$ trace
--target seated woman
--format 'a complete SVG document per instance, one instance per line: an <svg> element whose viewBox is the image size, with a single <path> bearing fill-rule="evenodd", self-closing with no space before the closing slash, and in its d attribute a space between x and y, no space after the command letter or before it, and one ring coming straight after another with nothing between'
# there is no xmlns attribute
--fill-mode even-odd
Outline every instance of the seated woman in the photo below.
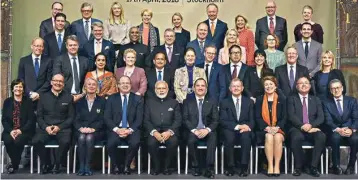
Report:
<svg viewBox="0 0 358 180"><path fill-rule="evenodd" d="M315 95L321 99L322 101L332 96L329 89L329 82L334 79L338 79L342 82L343 90L342 94L345 95L346 93L346 86L345 79L341 70L337 69L336 68L335 62L335 57L332 51L326 51L322 53L320 64L320 71L319 71L315 74L313 78L315 86L314 91L315 89Z"/></svg>
<svg viewBox="0 0 358 180"><path fill-rule="evenodd" d="M96 91L98 90L98 84L96 79L90 78L86 78L84 88L87 96L82 97L76 104L76 117L74 121L75 133L75 139L77 140L79 160L80 164L80 168L77 175L82 176L89 176L93 174L91 170L90 165L92 155L96 142L101 141L103 137L104 133L103 127L104 119L104 111L106 100L102 97L96 95Z"/></svg>
<svg viewBox="0 0 358 180"><path fill-rule="evenodd" d="M17 79L12 81L11 86L12 97L7 98L3 103L2 118L2 123L3 129L2 136L2 140L4 143L6 151L10 158L11 162L6 167L8 175L9 174L15 173L18 169L24 147L29 141L35 131L35 123L36 119L33 108L33 104L31 100L24 95L25 87L24 83L21 79Z"/></svg>
<svg viewBox="0 0 358 180"><path fill-rule="evenodd" d="M218 63L224 65L228 64L230 63L229 52L229 48L233 45L240 45L240 44L238 36L238 32L234 29L229 29L226 33L224 41L224 47L219 50ZM242 46L240 46L241 50L241 62L245 63L246 65L246 48Z"/></svg>
<svg viewBox="0 0 358 180"><path fill-rule="evenodd" d="M185 58L186 65L182 68L176 69L174 77L174 91L176 95L176 98L179 103L183 103L184 100L188 98L195 98L195 94L193 92L193 85L196 79L200 78L204 78L207 82L207 80L204 69L200 68L194 66L196 57L195 50L190 47L186 49L186 50L184 58Z"/></svg>
<svg viewBox="0 0 358 180"><path fill-rule="evenodd" d="M113 73L105 70L106 62L106 56L101 52L95 56L95 61L96 69L93 71L87 73L85 77L85 79L90 78L95 79L97 82L98 86L97 95L103 97L107 98L108 96L117 92L117 89L116 80Z"/></svg>
<svg viewBox="0 0 358 180"><path fill-rule="evenodd" d="M280 94L276 92L277 88L277 80L272 76L268 76L263 78L263 83L265 90L264 95L258 97L255 105L255 116L256 122L259 130L260 131L256 132L257 138L259 144L265 143L265 152L268 163L267 176L274 176L278 177L280 174L280 162L282 155L282 146L284 139L284 134L283 130L285 125L286 117L286 100L285 96Z"/></svg>
<svg viewBox="0 0 358 180"><path fill-rule="evenodd" d="M268 34L264 42L264 44L267 49L265 49L266 56L267 56L266 60L269 68L275 70L275 68L286 63L286 58L284 52L281 51L277 49L279 47L280 41L279 43L279 39L276 35L272 34Z"/></svg>
<svg viewBox="0 0 358 180"><path fill-rule="evenodd" d="M144 69L135 66L136 56L136 51L130 48L125 50L123 54L123 58L125 62L125 67L118 68L116 72L116 78L119 79L124 75L130 77L131 81L131 91L136 94L142 96L144 96L147 89L147 80Z"/></svg>

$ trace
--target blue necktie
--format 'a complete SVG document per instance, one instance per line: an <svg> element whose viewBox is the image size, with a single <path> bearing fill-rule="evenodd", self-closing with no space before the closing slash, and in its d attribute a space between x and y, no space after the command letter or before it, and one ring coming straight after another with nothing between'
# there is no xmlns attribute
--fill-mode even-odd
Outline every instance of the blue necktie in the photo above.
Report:
<svg viewBox="0 0 358 180"><path fill-rule="evenodd" d="M340 99L335 100L338 102L336 102L338 111L341 117L343 114L343 112L342 107L340 101L342 100Z"/></svg>
<svg viewBox="0 0 358 180"><path fill-rule="evenodd" d="M60 53L61 51L62 43L62 39L61 36L63 35L59 34L58 33L57 43Z"/></svg>
<svg viewBox="0 0 358 180"><path fill-rule="evenodd" d="M289 81L291 89L293 89L295 79L294 81L294 74L293 67L291 64L290 69Z"/></svg>
<svg viewBox="0 0 358 180"><path fill-rule="evenodd" d="M162 79L162 73L161 75L162 71L158 71L158 74L157 81L161 81Z"/></svg>
<svg viewBox="0 0 358 180"><path fill-rule="evenodd" d="M128 124L127 126L127 96L125 95L123 95L124 99L122 110L122 128L127 128Z"/></svg>
<svg viewBox="0 0 358 180"><path fill-rule="evenodd" d="M203 122L202 113L203 99L199 99L199 104L198 108L199 112L199 118L198 122L197 129L204 129L204 127L205 127Z"/></svg>
<svg viewBox="0 0 358 180"><path fill-rule="evenodd" d="M39 58L35 58L35 66L34 66L36 77L38 77L39 69L40 68L39 65Z"/></svg>

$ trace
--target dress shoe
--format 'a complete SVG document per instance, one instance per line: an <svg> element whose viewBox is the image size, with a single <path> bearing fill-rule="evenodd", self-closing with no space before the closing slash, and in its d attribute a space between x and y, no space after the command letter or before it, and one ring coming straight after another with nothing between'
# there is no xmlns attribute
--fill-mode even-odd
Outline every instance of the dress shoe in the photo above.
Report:
<svg viewBox="0 0 358 180"><path fill-rule="evenodd" d="M127 166L125 166L123 173L126 175L130 175L131 173L131 171L129 167Z"/></svg>
<svg viewBox="0 0 358 180"><path fill-rule="evenodd" d="M333 172L333 174L340 175L344 172L343 171L341 167L339 166L333 166L332 170Z"/></svg>
<svg viewBox="0 0 358 180"><path fill-rule="evenodd" d="M9 163L6 167L8 175L9 174L13 174L15 171L15 169L11 163Z"/></svg>
<svg viewBox="0 0 358 180"><path fill-rule="evenodd" d="M82 167L78 172L77 175L80 176L84 176L85 175L85 171Z"/></svg>
<svg viewBox="0 0 358 180"><path fill-rule="evenodd" d="M60 172L60 164L56 164L53 166L52 173L55 174L59 174Z"/></svg>
<svg viewBox="0 0 358 180"><path fill-rule="evenodd" d="M50 168L49 165L42 165L41 170L41 174L46 174L50 172Z"/></svg>
<svg viewBox="0 0 358 180"><path fill-rule="evenodd" d="M246 171L249 169L245 168L241 168L239 175L241 177L247 177L248 176L248 172Z"/></svg>
<svg viewBox="0 0 358 180"><path fill-rule="evenodd" d="M116 165L114 165L113 169L112 174L116 175L120 174L120 171L118 166Z"/></svg>
<svg viewBox="0 0 358 180"><path fill-rule="evenodd" d="M215 174L213 170L207 170L204 175L206 178L213 179L215 178Z"/></svg>
<svg viewBox="0 0 358 180"><path fill-rule="evenodd" d="M355 173L354 168L354 166L348 166L345 172L343 173L346 175L350 175Z"/></svg>
<svg viewBox="0 0 358 180"><path fill-rule="evenodd" d="M194 176L200 176L201 174L200 168L194 168L194 170L192 174Z"/></svg>
<svg viewBox="0 0 358 180"><path fill-rule="evenodd" d="M266 175L269 177L273 177L275 175L272 173L267 173Z"/></svg>
<svg viewBox="0 0 358 180"><path fill-rule="evenodd" d="M319 177L320 175L320 173L319 173L317 168L315 167L311 167L310 170L310 174L314 177Z"/></svg>
<svg viewBox="0 0 358 180"><path fill-rule="evenodd" d="M302 170L298 168L296 168L293 173L292 175L295 176L301 176Z"/></svg>
<svg viewBox="0 0 358 180"><path fill-rule="evenodd" d="M86 169L84 175L87 176L92 176L93 174L93 173L90 169Z"/></svg>
<svg viewBox="0 0 358 180"><path fill-rule="evenodd" d="M279 177L280 175L280 173L273 173L273 177Z"/></svg>
<svg viewBox="0 0 358 180"><path fill-rule="evenodd" d="M169 169L165 168L163 172L163 175L171 175L171 171Z"/></svg>
<svg viewBox="0 0 358 180"><path fill-rule="evenodd" d="M234 176L235 172L234 172L233 168L228 168L228 170L226 170L224 174L227 176Z"/></svg>
<svg viewBox="0 0 358 180"><path fill-rule="evenodd" d="M159 171L157 170L152 170L150 173L150 174L155 176L159 175Z"/></svg>

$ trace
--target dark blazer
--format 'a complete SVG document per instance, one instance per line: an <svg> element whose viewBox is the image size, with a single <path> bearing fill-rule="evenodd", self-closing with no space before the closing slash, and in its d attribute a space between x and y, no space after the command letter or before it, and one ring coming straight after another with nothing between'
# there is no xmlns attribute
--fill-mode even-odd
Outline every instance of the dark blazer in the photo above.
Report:
<svg viewBox="0 0 358 180"><path fill-rule="evenodd" d="M270 29L269 31L267 16L265 16L256 21L255 41L255 43L259 49L266 49L264 45L264 41L269 33L270 35ZM280 44L278 48L280 51L283 51L288 41L287 26L287 24L286 19L282 18L283 17L276 16L275 30L274 34L279 38Z"/></svg>
<svg viewBox="0 0 358 180"><path fill-rule="evenodd" d="M207 47L209 45L214 45L216 46L214 42L213 42L208 38L207 37L204 43L204 46L203 53L201 53L199 44L198 39L196 39L192 41L187 44L187 48L190 47L194 49L196 54L196 58L195 62L196 66L197 64L201 64L205 62L205 58L204 53L205 47ZM217 55L214 61L217 62Z"/></svg>
<svg viewBox="0 0 358 180"><path fill-rule="evenodd" d="M184 48L181 47L176 45L175 43L173 46L171 62L169 64L168 56L166 50L165 44L162 45L157 47L156 47L149 56L148 59L149 59L148 61L152 62L156 54L156 53L161 52L165 54L167 62L166 65L166 66L171 68L169 69L174 72L171 73L175 73L175 70L184 66L185 65L184 54ZM151 68L154 68L153 62L152 65Z"/></svg>
<svg viewBox="0 0 358 180"><path fill-rule="evenodd" d="M87 101L86 96L84 96L77 102L76 103L76 116L73 124L76 131L82 127L86 127L93 128L98 132L103 130L104 126L104 113L106 101L103 97L97 96L96 97L94 101L90 112L88 109L88 105Z"/></svg>
<svg viewBox="0 0 358 180"><path fill-rule="evenodd" d="M245 84L244 85L245 89L247 89L248 97L253 97L255 98L264 94L264 87L261 81L265 76L274 76L274 73L272 69L268 68L262 70L261 78L259 78L256 69L256 67L248 67L250 68L249 75L245 76L246 79L244 80Z"/></svg>
<svg viewBox="0 0 358 180"><path fill-rule="evenodd" d="M288 97L287 104L288 123L288 127L296 128L300 130L303 125L302 104L299 96L297 92L291 96ZM311 124L313 129L314 128L319 128L324 122L324 115L322 107L321 100L317 97L309 95L308 96L307 100L306 98L306 103L308 103L308 112L309 124Z"/></svg>
<svg viewBox="0 0 358 180"><path fill-rule="evenodd" d="M329 82L334 79L337 79L341 81L342 82L343 90L343 95L347 94L346 93L346 86L345 79L341 70L337 69L332 69L329 73L328 77L327 92L328 92L327 97L328 98L332 96L330 92L329 86ZM318 91L320 84L319 85L320 78L323 72L321 70L317 72L312 79L314 80L314 89L315 95L319 97L321 95Z"/></svg>
<svg viewBox="0 0 358 180"><path fill-rule="evenodd" d="M104 120L108 131L112 132L113 128L118 127L119 127L120 124L122 120L122 103L121 95L119 92L108 97L106 104L106 107L104 111ZM127 121L129 126L127 126L135 131L139 130L141 125L142 125L143 119L143 109L144 105L142 97L134 94L135 93L130 93L127 106Z"/></svg>
<svg viewBox="0 0 358 180"><path fill-rule="evenodd" d="M150 69L152 66L152 59L147 59L150 53L148 46L138 43L131 42L120 47L119 52L117 60L117 68L124 67L125 65L125 63L123 57L124 51L130 48L135 50L136 52L136 59L135 66L138 67L145 69Z"/></svg>
<svg viewBox="0 0 358 180"><path fill-rule="evenodd" d="M106 57L106 70L113 72L114 72L115 61L115 52L114 45L110 41L103 39L102 40L102 46L101 51ZM95 53L94 45L95 41L96 40L92 39L85 44L83 46L82 50L80 51L80 55L85 57L88 58L89 68L90 72L92 70L95 70L96 66L95 65L95 59L94 59L96 54Z"/></svg>
<svg viewBox="0 0 358 180"><path fill-rule="evenodd" d="M52 76L52 60L44 56L41 56L40 63L40 67L38 77L36 77L33 61L31 53L30 55L21 58L20 61L18 68L18 78L24 80L26 87L25 91L27 95L30 91L40 93L50 90L50 83Z"/></svg>
<svg viewBox="0 0 358 180"><path fill-rule="evenodd" d="M67 53L66 43L66 37L70 35L70 31L67 29L65 29L65 33L63 39L61 48L61 52L59 49L57 43L57 38L55 32L53 32L49 34L44 37L45 44L43 45L45 46L44 49L43 55L52 58L50 59L55 59L56 57Z"/></svg>
<svg viewBox="0 0 358 180"><path fill-rule="evenodd" d="M47 19L42 21L40 25L40 28L39 35L42 39L43 38L48 34L49 34L54 31L54 29L52 21L52 17L51 17ZM67 20L65 24L65 29L67 29L70 25L70 24Z"/></svg>
<svg viewBox="0 0 358 180"><path fill-rule="evenodd" d="M72 22L70 28L71 26L71 33L77 36L79 43L80 48L84 46L88 41L93 39L94 37L91 31L90 33L89 31L90 35L89 40L86 36L84 26L85 25L82 18ZM89 24L89 29L91 29L91 25L95 22L101 22L101 23L103 22L99 20L94 18L91 18L91 24Z"/></svg>
<svg viewBox="0 0 358 180"><path fill-rule="evenodd" d="M218 19L217 18L217 23L215 28L214 37L211 33L211 28L210 30L211 25L209 20L208 19L204 21L208 26L208 34L207 38L211 40L216 45L218 52L224 45L224 43L225 35L228 29L227 23L224 22Z"/></svg>
<svg viewBox="0 0 358 180"><path fill-rule="evenodd" d="M287 110L286 97L282 95L278 95L278 100L276 110L277 119L277 123L276 126L280 127L280 129L284 131L287 115ZM263 121L262 113L263 95L257 97L255 105L255 112L256 126L258 130L262 131L268 126L264 120Z"/></svg>
<svg viewBox="0 0 358 180"><path fill-rule="evenodd" d="M358 106L357 101L355 98L348 96L343 96L343 108L342 106L343 111L343 115L341 117L339 114L336 103L335 99L332 98L327 101L323 103L324 107L325 120L325 124L329 126L330 130L335 130L338 126L339 128L346 127L353 129L357 129L358 127Z"/></svg>
<svg viewBox="0 0 358 180"><path fill-rule="evenodd" d="M70 61L69 56L67 53L58 57L54 60L53 71L54 76L56 74L61 73L64 75L65 83L65 87L64 87L70 94L73 82L72 72L71 59ZM84 84L85 76L88 71L88 59L82 56L78 56L79 68L80 87L80 91L82 91L82 88Z"/></svg>
<svg viewBox="0 0 358 180"><path fill-rule="evenodd" d="M291 89L289 81L289 76L287 70L287 64L286 64L276 67L275 71L275 75L278 83L278 88L281 89L285 96L287 97L297 90L295 90L297 80L300 78L305 76L306 77L309 79L310 79L309 74L307 67L296 64L296 70L295 81L293 87L293 89Z"/></svg>
<svg viewBox="0 0 358 180"><path fill-rule="evenodd" d="M145 97L148 98L156 98L157 96L155 92L155 84L157 81L157 73L155 68L146 71L147 82L147 89ZM171 71L169 67L164 67L164 76L162 77L164 81L168 84L169 88L168 97L175 99L174 86L174 76L173 71Z"/></svg>
<svg viewBox="0 0 358 180"><path fill-rule="evenodd" d="M181 33L177 32L175 34L175 44L184 49L186 48L188 43L189 43L191 39L190 32L186 30L183 27Z"/></svg>
<svg viewBox="0 0 358 180"><path fill-rule="evenodd" d="M212 66L211 67L211 71L209 75L209 77L207 77L208 81L208 89L207 96L211 97L209 98L213 100L214 100L216 104L219 104L219 99L221 91L220 86L220 81L219 77L222 66L223 65L216 63L218 62L213 62ZM205 69L204 65L206 64L204 63L200 64L198 64L197 67Z"/></svg>
<svg viewBox="0 0 358 180"><path fill-rule="evenodd" d="M208 98L204 98L203 102L202 111L202 119L203 123L206 127L211 129L211 132L215 132L217 127L219 123L219 116L218 107L216 103L212 101ZM183 102L183 121L187 130L191 131L192 129L196 129L197 126L199 122L199 114L198 105L195 97L192 99L185 99Z"/></svg>
<svg viewBox="0 0 358 180"><path fill-rule="evenodd" d="M254 125L254 102L250 99L248 97L242 96L240 97L242 98L241 103L241 110L240 114L239 121L237 121L237 117L235 105L233 100L231 96L230 96L221 101L220 106L220 123L223 128L229 130L234 131L235 126L238 124L242 125L244 124L248 125L253 131Z"/></svg>
<svg viewBox="0 0 358 180"><path fill-rule="evenodd" d="M36 117L34 113L33 105L31 99L30 99L25 96L23 96L22 101L20 107L20 128L19 128L22 132L23 133L34 133L35 131L35 127ZM5 100L3 104L2 115L2 120L3 132L10 133L13 129L14 124L13 123L14 98L10 97L6 99Z"/></svg>

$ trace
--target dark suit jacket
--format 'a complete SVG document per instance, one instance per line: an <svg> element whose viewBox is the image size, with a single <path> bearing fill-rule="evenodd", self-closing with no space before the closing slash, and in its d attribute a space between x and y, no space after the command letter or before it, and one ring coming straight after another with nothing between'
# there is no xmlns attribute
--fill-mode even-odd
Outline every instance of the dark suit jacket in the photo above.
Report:
<svg viewBox="0 0 358 180"><path fill-rule="evenodd" d="M278 95L278 101L277 105L276 110L277 119L276 126L280 127L280 129L284 131L287 115L287 110L286 97L282 95ZM255 117L257 126L256 126L258 130L262 131L269 125L263 120L262 113L263 95L257 97L255 105Z"/></svg>
<svg viewBox="0 0 358 180"><path fill-rule="evenodd" d="M71 64L71 59L70 61L69 56L67 53L58 57L54 60L53 71L54 76L55 74L62 73L64 76L65 81L65 85L64 90L65 88L67 92L71 93L71 90L73 82L72 72L73 70ZM80 91L82 91L83 83L84 85L85 76L88 71L88 59L82 56L78 56L79 68L80 87Z"/></svg>
<svg viewBox="0 0 358 180"><path fill-rule="evenodd" d="M248 67L250 68L249 75L245 76L246 79L244 80L245 84L244 85L245 89L247 89L248 97L253 97L255 98L264 94L264 87L262 82L260 81L266 76L274 76L274 73L272 69L268 68L267 68L264 70L262 72L261 78L259 78L256 70L256 67Z"/></svg>
<svg viewBox="0 0 358 180"><path fill-rule="evenodd" d="M135 50L136 52L136 59L135 66L138 67L148 70L149 69L152 67L152 59L147 59L147 56L148 58L150 52L148 46L138 43L131 42L120 47L119 52L117 60L117 68L124 67L125 65L124 58L123 60L123 55L124 51L130 48Z"/></svg>
<svg viewBox="0 0 358 180"><path fill-rule="evenodd" d="M106 70L113 72L114 72L115 60L115 52L114 45L110 41L103 39L102 40L102 47L101 51L106 57ZM88 58L89 68L89 70L94 70L96 69L95 62L95 52L94 45L95 41L96 40L92 39L85 44L80 52L80 55L85 57Z"/></svg>
<svg viewBox="0 0 358 180"><path fill-rule="evenodd" d="M171 73L175 73L175 70L184 66L185 65L184 56L184 49L181 47L174 44L173 46L171 62L169 64L168 56L166 50L165 44L162 45L157 47L153 50L153 51L148 58L149 59L148 61L152 62L156 54L156 53L161 52L165 54L167 62L166 65L166 66L171 68L169 69L174 72ZM152 65L151 68L154 68L153 62Z"/></svg>
<svg viewBox="0 0 358 180"><path fill-rule="evenodd" d="M174 43L179 46L183 48L184 49L186 48L188 43L189 43L191 39L190 32L186 30L183 27L181 33L175 33L175 41Z"/></svg>
<svg viewBox="0 0 358 180"><path fill-rule="evenodd" d="M334 69L329 72L328 79L327 90L328 94L320 94L318 91L320 85L319 83L321 76L323 72L321 70L316 73L312 79L313 79L314 83L314 91L316 96L320 97L321 95L325 96L327 95L327 98L332 97L331 93L330 92L329 86L329 82L334 79L337 79L341 81L342 82L343 90L343 95L347 94L346 93L346 86L345 79L341 70L337 69Z"/></svg>
<svg viewBox="0 0 358 180"><path fill-rule="evenodd" d="M113 128L118 127L119 127L120 124L122 120L122 103L121 95L119 92L108 97L106 104L106 107L104 111L104 118L107 128L108 131L112 132ZM134 94L135 93L130 93L127 106L127 121L129 126L127 126L135 131L139 130L141 125L142 125L143 119L143 109L144 105L142 97Z"/></svg>
<svg viewBox="0 0 358 180"><path fill-rule="evenodd" d="M296 64L296 72L294 86L293 84L294 89L291 89L289 81L289 76L287 70L287 64L286 64L276 67L275 71L275 75L278 83L278 88L281 89L285 96L287 97L297 90L295 90L297 80L302 77L304 76L310 79L309 77L309 73L307 67Z"/></svg>
<svg viewBox="0 0 358 180"><path fill-rule="evenodd" d="M241 125L245 124L248 125L253 131L254 125L254 104L252 100L247 97L243 96L241 96L242 100L241 101L241 109L240 114L239 121L237 120L238 118L237 117L235 105L231 96L221 101L220 106L220 123L224 129L234 131L235 126L239 124Z"/></svg>
<svg viewBox="0 0 358 180"><path fill-rule="evenodd" d="M217 127L219 123L219 116L218 107L216 103L212 101L208 98L204 98L203 102L202 111L202 121L206 128L210 128L211 132L215 132ZM191 131L192 129L196 129L197 126L199 122L199 115L198 104L196 100L196 98L192 99L185 99L183 102L183 120L187 130Z"/></svg>
<svg viewBox="0 0 358 180"><path fill-rule="evenodd" d="M77 131L82 127L86 127L93 128L98 132L103 130L104 126L104 113L106 101L103 97L97 96L96 97L94 101L90 112L89 110L86 96L83 96L76 104L76 116L73 124L76 131Z"/></svg>
<svg viewBox="0 0 358 180"><path fill-rule="evenodd" d="M220 81L219 77L222 66L223 65L216 63L218 62L213 62L213 63L211 67L211 71L209 75L209 77L207 77L208 81L208 89L207 96L211 97L209 98L213 100L214 100L216 104L219 104L219 99L221 91L220 86ZM205 69L204 65L206 64L204 63L200 64L198 64L197 67Z"/></svg>
<svg viewBox="0 0 358 180"><path fill-rule="evenodd" d="M204 43L204 46L203 53L201 53L199 44L198 39L196 39L192 41L187 44L187 48L190 47L194 49L196 54L196 58L195 62L196 66L197 64L201 64L205 62L205 58L204 54L205 48L206 47L209 45L214 45L216 46L214 42L213 42L208 38L207 37ZM214 61L217 62L217 55Z"/></svg>
<svg viewBox="0 0 358 180"><path fill-rule="evenodd" d="M287 109L288 119L287 117L288 123L287 121L288 127L290 127L295 128L300 130L303 125L302 104L299 96L298 93L288 97L287 104ZM313 129L314 128L319 128L324 122L324 115L322 107L321 100L317 97L309 95L308 96L307 100L306 98L306 103L308 103L308 112L309 124L311 124Z"/></svg>
<svg viewBox="0 0 358 180"><path fill-rule="evenodd" d="M147 84L147 89L145 97L148 98L157 98L157 96L155 92L155 84L157 81L157 75L155 67L154 69L146 70ZM173 71L171 71L169 67L164 67L164 76L162 77L165 82L167 82L167 83L169 87L168 97L175 99L174 86L174 76Z"/></svg>
<svg viewBox="0 0 358 180"><path fill-rule="evenodd" d="M24 80L26 87L25 91L27 95L30 91L41 93L50 90L50 83L52 76L52 60L44 56L41 56L40 63L40 67L38 77L36 77L33 61L31 53L30 55L21 58L20 61L18 68L18 78Z"/></svg>
<svg viewBox="0 0 358 180"><path fill-rule="evenodd" d="M71 25L71 33L77 36L79 43L80 48L84 46L88 41L93 39L94 37L91 31L90 33L89 31L90 35L89 40L86 36L84 26L83 20L82 18L72 22ZM95 22L101 22L101 23L103 22L99 20L94 18L91 18L91 24L89 24L89 29L91 29L91 25Z"/></svg>
<svg viewBox="0 0 358 180"><path fill-rule="evenodd" d="M215 29L214 36L212 35L211 30L211 25L209 20L208 19L204 21L208 26L208 36L207 36L211 41L215 43L216 46L218 51L224 46L224 43L225 35L228 29L227 25L228 24L224 22L218 19L217 18L217 23Z"/></svg>
<svg viewBox="0 0 358 180"><path fill-rule="evenodd" d="M343 111L343 115L341 117L339 114L336 103L335 99L331 98L326 102L324 104L325 124L329 126L330 130L335 130L338 126L339 128L346 127L356 129L358 128L358 106L357 101L355 98L348 96L343 96L343 108L342 106Z"/></svg>
<svg viewBox="0 0 358 180"><path fill-rule="evenodd" d="M55 31L54 30L54 29L52 21L52 17L51 17L47 19L42 21L40 25L40 28L39 35L42 39L43 38L48 34ZM65 24L65 29L67 29L70 25L70 24L67 20Z"/></svg>
<svg viewBox="0 0 358 180"><path fill-rule="evenodd" d="M260 19L257 20L256 24L255 39L255 43L259 49L266 49L264 45L264 41L269 33L270 35L270 29L269 31L267 16L265 16ZM283 51L288 41L287 26L287 24L286 19L282 18L283 17L276 16L275 30L274 34L279 38L280 44L278 48L281 51Z"/></svg>
<svg viewBox="0 0 358 180"><path fill-rule="evenodd" d="M44 37L45 44L44 44L45 46L43 55L52 58L50 59L55 59L56 57L67 53L66 43L66 37L70 35L70 31L67 29L66 28L62 43L61 50L61 52L59 49L57 43L57 38L55 32L53 32L49 34Z"/></svg>
<svg viewBox="0 0 358 180"><path fill-rule="evenodd" d="M20 108L20 128L19 128L22 132L23 133L31 133L35 132L35 127L36 117L34 113L33 105L31 99L30 99L25 96L24 96L21 103ZM13 129L14 126L13 121L14 100L14 98L13 97L6 98L3 104L2 115L2 120L3 132L10 133Z"/></svg>

